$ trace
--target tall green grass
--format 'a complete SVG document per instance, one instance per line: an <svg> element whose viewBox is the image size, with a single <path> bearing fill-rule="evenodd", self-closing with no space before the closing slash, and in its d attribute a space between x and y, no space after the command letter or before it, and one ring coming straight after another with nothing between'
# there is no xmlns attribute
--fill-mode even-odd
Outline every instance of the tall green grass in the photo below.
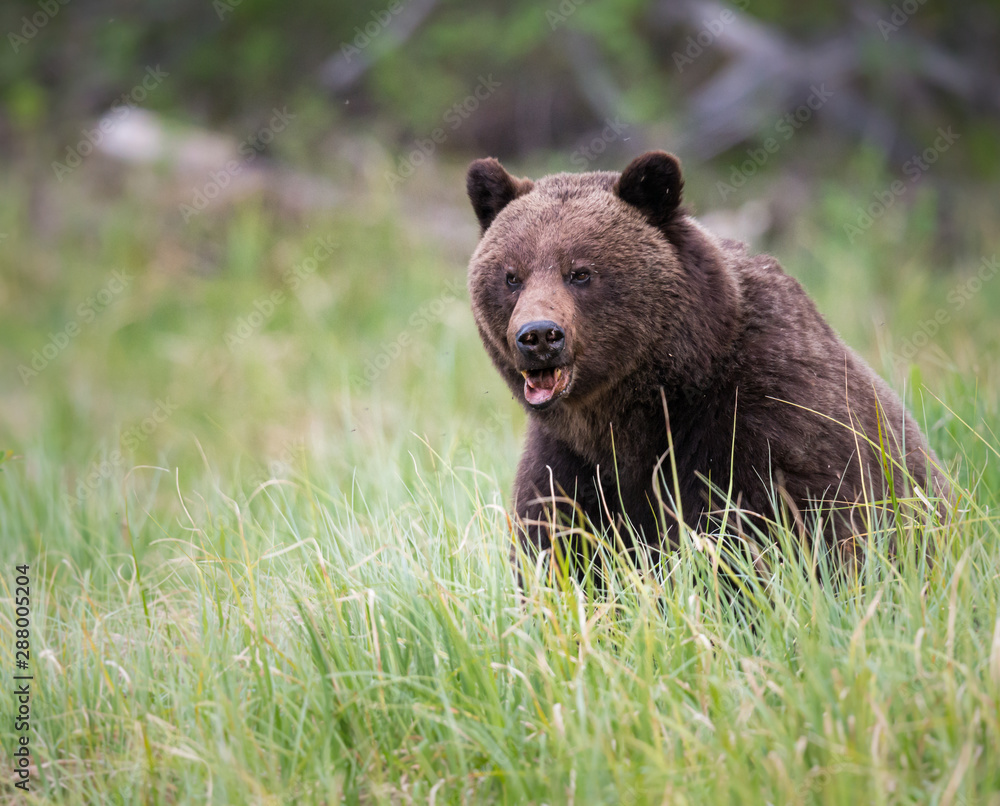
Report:
<svg viewBox="0 0 1000 806"><path fill-rule="evenodd" d="M0 467L0 669L13 670L13 566L32 565L32 790L26 803L661 803L986 804L1000 802L1000 550L996 338L988 313L1000 300L1000 289L988 284L912 363L880 361L916 330L978 258L956 259L956 273L932 273L919 220L901 241L912 248L886 269L884 232L848 250L819 218L801 222L810 251L786 244L786 265L817 295L819 307L900 388L963 494L946 522L903 531L895 561L876 537L856 574L837 576L830 559L803 554L794 524L778 528L776 548L754 567L712 535L686 533L660 569L633 568L614 555L604 594L544 567L518 596L508 560L511 535L506 509L524 418L487 362L461 292L464 258L476 240L473 221L452 246L406 226L406 206L360 195L350 207L305 218L281 215L253 201L215 211L183 228L167 203L135 192L89 196L74 185L39 219L28 183L13 175L0 206L0 300L0 449L13 451ZM69 322L117 269L134 279L26 386L16 367ZM336 252L295 290L284 279L311 252L318 236L336 241ZM288 296L232 350L225 337L276 289ZM12 698L0 707L0 761L10 770ZM20 797L2 772L0 799ZM364 369L400 348L370 380ZM823 265L837 268L837 283L816 274ZM440 180L461 189L458 171ZM914 549L932 544L933 563ZM157 421L157 400L173 408Z"/></svg>
<svg viewBox="0 0 1000 806"><path fill-rule="evenodd" d="M910 532L895 561L874 545L858 574L835 582L830 558L803 557L795 529L779 530L776 549L755 569L709 536L688 533L656 573L618 564L601 596L551 570L529 575L523 599L516 595L507 558L509 527L496 479L418 443L413 449L411 479L389 478L368 491L322 464L244 490L219 482L211 471L191 480L167 469L138 468L125 480L121 496L101 496L76 511L58 505L59 467L42 461L36 479L9 467L0 494L5 529L23 530L25 559L32 562L36 696L33 705L36 802L340 802L366 802L851 803L987 803L1000 788L995 752L1000 743L1000 598L997 520L975 496L944 526ZM911 548L925 536L935 547L933 564ZM727 589L735 575L743 588L738 607ZM29 528L46 509L58 510L40 529Z"/></svg>

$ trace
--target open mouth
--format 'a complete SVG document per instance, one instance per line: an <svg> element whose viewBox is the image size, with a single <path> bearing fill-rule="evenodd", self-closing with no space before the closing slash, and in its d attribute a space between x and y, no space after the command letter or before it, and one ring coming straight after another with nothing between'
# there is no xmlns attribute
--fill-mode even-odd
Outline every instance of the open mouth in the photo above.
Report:
<svg viewBox="0 0 1000 806"><path fill-rule="evenodd" d="M571 367L565 367L550 368L535 370L525 370L521 372L525 380L524 389L524 395L527 402L534 407L542 407L554 401L568 389L571 378Z"/></svg>

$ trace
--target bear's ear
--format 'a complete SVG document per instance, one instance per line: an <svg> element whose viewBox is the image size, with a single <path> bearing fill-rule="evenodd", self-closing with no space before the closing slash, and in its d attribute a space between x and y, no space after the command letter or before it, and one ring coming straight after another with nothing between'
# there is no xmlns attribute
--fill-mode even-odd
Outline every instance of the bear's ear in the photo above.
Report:
<svg viewBox="0 0 1000 806"><path fill-rule="evenodd" d="M467 174L467 192L474 210L484 233L502 209L514 199L530 191L533 187L533 182L529 179L519 179L511 176L494 157L474 161L470 164Z"/></svg>
<svg viewBox="0 0 1000 806"><path fill-rule="evenodd" d="M673 155L663 151L651 151L637 158L628 165L614 187L614 192L624 201L640 210L652 225L661 229L671 221L680 203L683 184L679 160Z"/></svg>

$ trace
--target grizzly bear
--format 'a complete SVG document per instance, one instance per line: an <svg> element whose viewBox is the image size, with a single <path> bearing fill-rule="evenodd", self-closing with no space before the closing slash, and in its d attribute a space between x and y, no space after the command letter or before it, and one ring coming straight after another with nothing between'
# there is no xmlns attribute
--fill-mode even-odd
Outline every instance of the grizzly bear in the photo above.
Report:
<svg viewBox="0 0 1000 806"><path fill-rule="evenodd" d="M701 532L721 528L724 508L728 533L768 534L768 523L791 518L805 535L822 535L823 544L854 556L869 534L907 497L912 501L945 495L946 481L921 432L894 392L825 322L798 282L783 272L774 257L748 254L744 244L713 236L681 206L682 176L678 159L665 152L647 152L623 171L549 175L536 181L512 177L495 158L476 160L468 169L467 190L482 232L469 266L468 283L475 322L491 360L529 414L526 444L515 481L514 502L523 547L532 556L552 547L555 534L567 536L569 552L579 552L584 517L594 529L611 527L627 551L644 551L654 559L676 541L678 520Z"/></svg>

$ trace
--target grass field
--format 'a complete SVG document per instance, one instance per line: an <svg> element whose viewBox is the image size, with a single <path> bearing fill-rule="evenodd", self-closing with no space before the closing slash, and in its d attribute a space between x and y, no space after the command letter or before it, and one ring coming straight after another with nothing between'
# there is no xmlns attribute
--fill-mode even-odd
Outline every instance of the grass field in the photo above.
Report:
<svg viewBox="0 0 1000 806"><path fill-rule="evenodd" d="M0 665L13 692L15 565L30 564L31 792L14 790L13 694L2 702L0 798L33 803L647 803L1000 804L1000 376L1000 279L983 269L998 249L987 215L963 218L962 245L947 259L927 234L936 211L933 197L898 206L851 244L842 232L857 203L848 177L770 247L806 286L835 327L903 393L963 493L948 524L902 535L905 545L925 541L936 548L933 565L906 557L895 565L874 549L856 577L834 584L806 562L773 562L768 577L749 582L754 625L722 595L713 543L688 535L657 581L624 569L608 595L595 597L549 578L536 580L519 603L508 564L508 496L524 421L479 344L464 291L464 265L476 237L458 169L415 180L410 192L440 184L448 189L426 200L358 192L333 211L287 215L254 198L208 210L184 224L152 175L104 175L95 164L60 185L26 169L3 168L0 232L0 466ZM697 202L711 210L711 180L688 179Z"/></svg>

